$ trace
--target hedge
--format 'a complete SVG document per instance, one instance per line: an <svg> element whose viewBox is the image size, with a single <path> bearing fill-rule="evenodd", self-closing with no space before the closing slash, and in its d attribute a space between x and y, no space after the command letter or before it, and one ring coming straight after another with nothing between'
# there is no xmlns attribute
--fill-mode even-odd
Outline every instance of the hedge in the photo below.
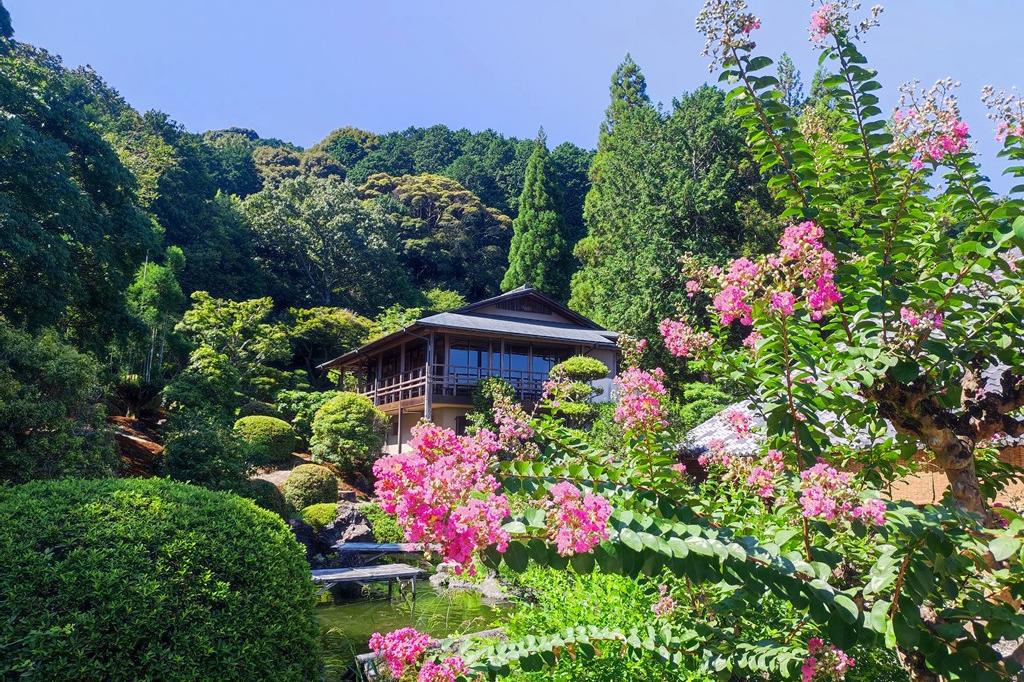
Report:
<svg viewBox="0 0 1024 682"><path fill-rule="evenodd" d="M296 435L291 426L283 420L272 416L253 415L240 418L234 424L233 430L236 435L248 443L254 452L254 460L261 462L270 462L277 463L286 462L290 457L296 446Z"/></svg>
<svg viewBox="0 0 1024 682"><path fill-rule="evenodd" d="M87 480L36 481L0 492L0 678L34 680L313 680L319 677L318 627L313 615L314 591L302 550L280 518L239 497L163 479Z"/></svg>
<svg viewBox="0 0 1024 682"><path fill-rule="evenodd" d="M284 483L283 490L285 500L290 507L295 510L300 510L314 504L328 502L338 502L338 482L333 473L324 467L313 464L304 464L295 467Z"/></svg>

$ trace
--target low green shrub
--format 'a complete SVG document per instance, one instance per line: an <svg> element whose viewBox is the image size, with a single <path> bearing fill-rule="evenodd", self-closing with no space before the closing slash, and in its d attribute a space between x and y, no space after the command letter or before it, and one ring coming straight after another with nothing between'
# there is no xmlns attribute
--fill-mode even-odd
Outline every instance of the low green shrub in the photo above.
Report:
<svg viewBox="0 0 1024 682"><path fill-rule="evenodd" d="M383 444L387 418L369 399L356 393L342 392L324 403L316 413L312 424L311 453L316 461L331 462L346 471L356 471L364 467L378 455Z"/></svg>
<svg viewBox="0 0 1024 682"><path fill-rule="evenodd" d="M252 449L254 458L261 463L266 462L279 463L288 461L296 446L296 438L293 429L287 422L275 417L254 415L240 418L235 422L233 430L236 435L248 443Z"/></svg>
<svg viewBox="0 0 1024 682"><path fill-rule="evenodd" d="M378 504L371 502L359 504L358 509L367 519L378 543L398 543L405 542L405 535L397 523L395 517L383 511Z"/></svg>
<svg viewBox="0 0 1024 682"><path fill-rule="evenodd" d="M268 480L253 478L244 482L232 490L238 495L254 502L257 506L277 514L282 517L286 517L287 507L283 494L277 486Z"/></svg>
<svg viewBox="0 0 1024 682"><path fill-rule="evenodd" d="M306 523L313 527L316 531L320 531L327 525L333 522L337 517L337 512L338 504L335 502L325 502L311 505L303 509L299 513L299 517Z"/></svg>
<svg viewBox="0 0 1024 682"><path fill-rule="evenodd" d="M304 464L296 467L285 481L283 488L284 497L287 504L294 510L300 510L314 504L328 502L338 502L338 482L333 473L324 467L313 464Z"/></svg>
<svg viewBox="0 0 1024 682"><path fill-rule="evenodd" d="M181 411L173 415L170 422L162 466L164 473L172 478L213 488L233 488L243 482L255 463L252 450L245 441L240 440L222 420L219 413Z"/></svg>
<svg viewBox="0 0 1024 682"><path fill-rule="evenodd" d="M314 591L303 552L282 519L237 496L162 479L63 480L34 482L0 491L0 679L47 680L314 680L319 676L318 627L314 618Z"/></svg>

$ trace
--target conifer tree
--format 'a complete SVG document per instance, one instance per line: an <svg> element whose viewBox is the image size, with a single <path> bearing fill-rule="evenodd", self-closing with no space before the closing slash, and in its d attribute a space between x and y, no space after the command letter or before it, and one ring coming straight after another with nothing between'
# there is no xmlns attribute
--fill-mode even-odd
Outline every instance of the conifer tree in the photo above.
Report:
<svg viewBox="0 0 1024 682"><path fill-rule="evenodd" d="M568 298L570 278L572 274L572 258L564 224L560 215L556 188L552 179L553 171L544 133L541 128L526 167L524 186L519 203L519 213L514 221L508 268L502 281L502 289L507 291L525 284L529 284L555 298L563 301Z"/></svg>

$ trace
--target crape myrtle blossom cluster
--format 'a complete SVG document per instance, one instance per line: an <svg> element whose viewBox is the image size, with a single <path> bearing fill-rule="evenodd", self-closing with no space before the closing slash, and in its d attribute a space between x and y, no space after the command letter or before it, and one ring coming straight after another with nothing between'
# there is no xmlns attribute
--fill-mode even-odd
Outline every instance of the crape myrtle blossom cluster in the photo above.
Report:
<svg viewBox="0 0 1024 682"><path fill-rule="evenodd" d="M413 628L407 627L384 634L376 632L372 634L369 643L370 649L385 662L393 677L397 679L402 677L407 668L416 666L423 655L435 642L429 635L419 632Z"/></svg>
<svg viewBox="0 0 1024 682"><path fill-rule="evenodd" d="M507 548L509 537L501 523L508 515L508 502L504 496L495 493L500 484L488 470L492 456L500 447L498 439L492 432L482 429L470 436L457 436L453 431L431 424L422 424L414 428L410 451L381 457L374 465L375 489L383 511L395 515L408 540L438 548L445 559L456 563L458 572L468 569L473 574L473 556L477 550L494 544L501 552Z"/></svg>
<svg viewBox="0 0 1024 682"><path fill-rule="evenodd" d="M655 368L649 372L635 367L631 367L614 379L618 402L614 415L614 421L622 425L625 429L638 432L652 432L665 427L669 424L665 417L665 409L662 402L667 392L663 383L664 371L660 368Z"/></svg>
<svg viewBox="0 0 1024 682"><path fill-rule="evenodd" d="M776 497L778 489L784 484L786 469L782 453L777 450L771 450L763 456L756 458L730 455L724 451L724 443L716 440L709 443L709 451L698 458L698 463L703 467L719 474L718 479L753 493L765 501Z"/></svg>
<svg viewBox="0 0 1024 682"><path fill-rule="evenodd" d="M824 462L820 461L812 467L800 473L801 485L800 503L804 517L829 521L858 519L866 525L883 525L886 506L882 499L868 499L858 504L859 498L855 490L850 486L852 475L847 472L841 472Z"/></svg>
<svg viewBox="0 0 1024 682"><path fill-rule="evenodd" d="M384 634L373 632L369 642L370 650L384 661L393 678L402 680L407 670L416 668L426 651L435 645L436 641L427 634L419 632L413 628L407 627ZM453 682L467 673L468 669L464 660L457 656L451 656L437 661L431 660L423 663L416 678L416 682Z"/></svg>
<svg viewBox="0 0 1024 682"><path fill-rule="evenodd" d="M713 344L714 340L708 331L697 332L689 324L678 320L665 319L660 322L659 328L667 348L675 357L690 358L696 358Z"/></svg>
<svg viewBox="0 0 1024 682"><path fill-rule="evenodd" d="M589 493L585 494L572 484L565 480L552 486L549 490L550 499L546 504L549 523L548 536L555 543L558 553L563 556L586 553L602 541L609 538L607 524L612 512L610 504L601 496Z"/></svg>
<svg viewBox="0 0 1024 682"><path fill-rule="evenodd" d="M417 677L417 682L454 682L467 673L468 669L463 659L457 656L451 656L439 661L428 661L423 664Z"/></svg>
<svg viewBox="0 0 1024 682"><path fill-rule="evenodd" d="M539 448L533 440L535 434L534 430L530 425L530 417L519 402L512 397L504 394L495 395L492 407L493 420L498 429L498 441L501 449L516 459L525 460L535 459L539 454ZM548 387L546 382L544 389L547 398Z"/></svg>
<svg viewBox="0 0 1024 682"><path fill-rule="evenodd" d="M657 617L662 618L668 617L675 611L676 605L674 600L670 593L667 585L663 584L658 586L659 598L657 602L651 606L651 610Z"/></svg>
<svg viewBox="0 0 1024 682"><path fill-rule="evenodd" d="M811 638L808 642L808 651L809 655L804 661L801 667L801 682L831 682L844 680L847 671L855 666L855 659L833 645L824 643L821 638Z"/></svg>
<svg viewBox="0 0 1024 682"><path fill-rule="evenodd" d="M965 151L968 145L969 129L967 123L961 119L955 91L959 84L948 78L936 82L928 91L919 91L915 81L902 86L900 102L892 117L891 127L894 139L890 149L896 152L904 152L913 155L910 162L912 169L921 170L926 162L941 164L949 157Z"/></svg>
<svg viewBox="0 0 1024 682"><path fill-rule="evenodd" d="M745 0L724 0L720 2L705 4L695 20L696 29L707 38L701 55L711 57L709 68L712 72L717 66L721 65L738 50L742 51L753 49L757 44L750 38L750 34L761 26L760 18L748 12Z"/></svg>
<svg viewBox="0 0 1024 682"><path fill-rule="evenodd" d="M982 102L989 110L987 117L996 123L996 140L1001 143L1005 142L1009 137L1024 137L1024 100L1016 94L1015 89L1008 92L1004 91L996 92L994 86L987 85L982 88Z"/></svg>
<svg viewBox="0 0 1024 682"><path fill-rule="evenodd" d="M769 314L783 318L793 316L801 299L813 321L821 320L842 298L834 282L836 263L835 255L824 246L824 230L812 220L786 227L779 241L779 251L766 257L759 263L744 257L733 260L725 270L717 273L717 293L713 296L712 306L721 325L727 326L737 321L746 326L754 325L755 309L760 301L765 301ZM674 356L686 358L695 357L714 342L707 332L697 332L684 321L663 320L659 326L666 346ZM753 351L761 339L761 335L752 331L743 344Z"/></svg>
<svg viewBox="0 0 1024 682"><path fill-rule="evenodd" d="M812 12L808 29L810 40L815 43L822 43L831 34L846 34L850 28L850 15L859 10L860 3L849 0L838 0L830 2L823 2ZM871 7L869 15L856 26L854 32L857 36L861 36L869 30L879 24L879 18L884 8L880 5L875 5Z"/></svg>

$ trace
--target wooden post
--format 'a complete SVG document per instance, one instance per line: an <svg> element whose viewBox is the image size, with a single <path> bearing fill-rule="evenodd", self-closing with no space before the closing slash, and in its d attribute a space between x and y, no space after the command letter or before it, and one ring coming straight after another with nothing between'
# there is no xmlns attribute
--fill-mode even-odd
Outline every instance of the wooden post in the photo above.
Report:
<svg viewBox="0 0 1024 682"><path fill-rule="evenodd" d="M434 332L431 332L427 340L425 371L424 408L424 417L428 422L432 422L433 373L432 366L434 350L435 338Z"/></svg>
<svg viewBox="0 0 1024 682"><path fill-rule="evenodd" d="M397 420L397 434L396 438L397 444L397 452L400 453L402 452L402 409L400 403L399 405Z"/></svg>

